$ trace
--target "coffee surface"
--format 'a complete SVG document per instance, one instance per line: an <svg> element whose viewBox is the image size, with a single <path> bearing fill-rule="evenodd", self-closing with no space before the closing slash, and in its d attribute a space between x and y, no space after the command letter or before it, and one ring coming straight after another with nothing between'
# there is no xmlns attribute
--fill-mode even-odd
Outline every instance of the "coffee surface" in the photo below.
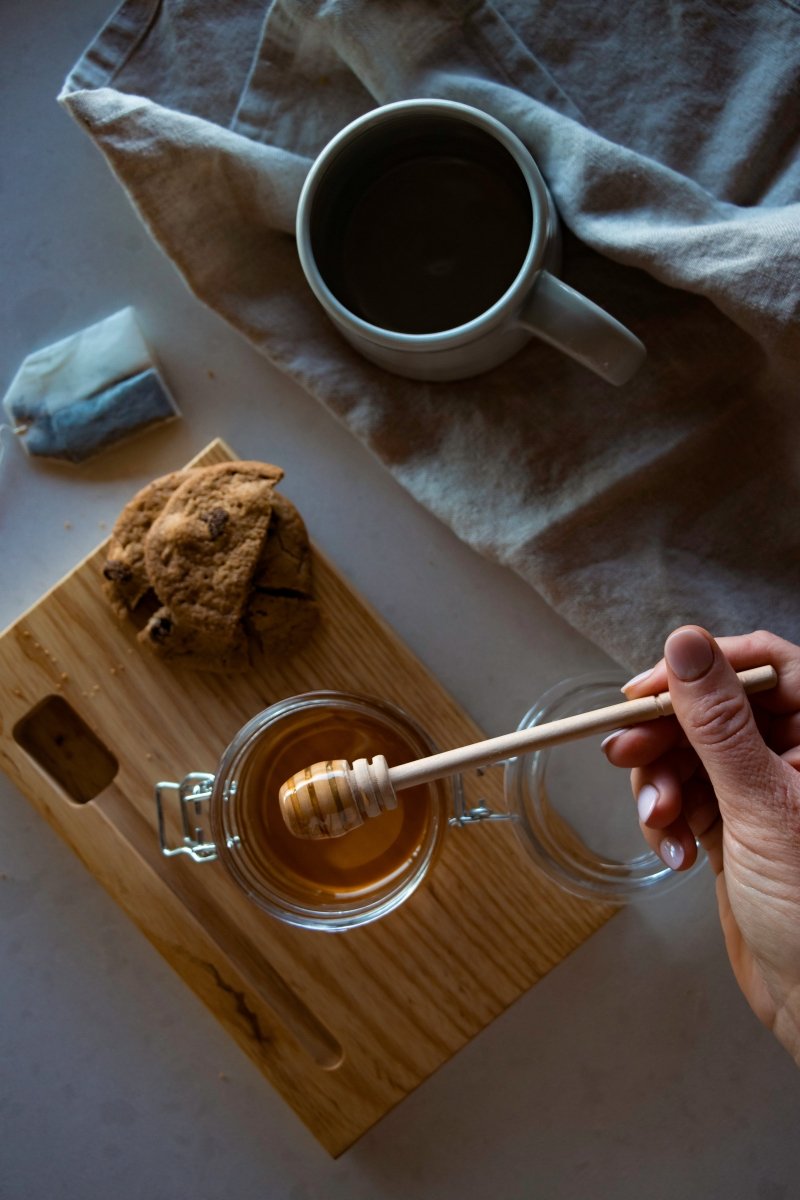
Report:
<svg viewBox="0 0 800 1200"><path fill-rule="evenodd" d="M327 254L323 272L330 289L350 311L380 328L414 334L438 332L460 326L485 312L505 293L520 271L530 243L532 221L530 199L524 179L515 164L502 171L482 160L458 154L436 153L409 157L373 174L346 209L340 208L336 252Z"/></svg>

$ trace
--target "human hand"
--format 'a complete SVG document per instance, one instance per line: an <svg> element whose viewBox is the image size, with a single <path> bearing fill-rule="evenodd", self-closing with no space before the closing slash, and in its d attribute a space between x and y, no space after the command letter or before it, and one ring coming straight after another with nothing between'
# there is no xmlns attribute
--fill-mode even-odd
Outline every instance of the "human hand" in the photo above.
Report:
<svg viewBox="0 0 800 1200"><path fill-rule="evenodd" d="M674 631L665 642L665 657L650 671L631 680L623 690L630 699L670 689L675 715L613 733L602 744L610 763L629 770L644 838L673 870L685 870L696 860L696 839L704 848L715 874L718 905L727 951L738 983L754 1012L775 1034L800 1065L800 648L766 632L716 640L696 625ZM734 672L770 663L778 672L778 684L771 690L747 698Z"/></svg>

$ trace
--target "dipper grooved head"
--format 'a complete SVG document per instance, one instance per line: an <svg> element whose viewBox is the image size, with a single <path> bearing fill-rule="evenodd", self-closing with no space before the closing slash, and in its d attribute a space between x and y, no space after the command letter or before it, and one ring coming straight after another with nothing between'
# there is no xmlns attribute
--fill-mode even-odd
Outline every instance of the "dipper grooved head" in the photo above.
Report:
<svg viewBox="0 0 800 1200"><path fill-rule="evenodd" d="M385 758L379 755L370 762L363 758L355 760L352 766L342 759L319 762L298 772L282 785L279 792L279 804L284 821L292 834L300 838L317 839L338 837L362 825L365 820L397 806L397 799L389 777L389 770Z"/></svg>

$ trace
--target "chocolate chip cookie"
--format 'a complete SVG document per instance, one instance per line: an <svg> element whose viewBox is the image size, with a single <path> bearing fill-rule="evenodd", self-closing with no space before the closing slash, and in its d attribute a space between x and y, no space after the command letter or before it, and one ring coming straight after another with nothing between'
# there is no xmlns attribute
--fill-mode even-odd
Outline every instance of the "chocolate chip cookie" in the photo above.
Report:
<svg viewBox="0 0 800 1200"><path fill-rule="evenodd" d="M144 545L151 526L175 491L188 477L193 468L185 468L155 479L140 490L124 508L116 523L110 540L107 560L103 568L104 591L118 616L122 617L137 608L152 586L146 570Z"/></svg>
<svg viewBox="0 0 800 1200"><path fill-rule="evenodd" d="M130 616L140 625L139 640L160 657L204 670L229 671L245 669L259 650L279 655L294 651L310 633L319 615L313 593L311 557L305 525L293 504L274 490L283 473L280 468L260 462L238 461L184 469L159 478L141 490L125 508L114 528L103 573L105 591L117 615Z"/></svg>
<svg viewBox="0 0 800 1200"><path fill-rule="evenodd" d="M254 575L245 617L247 626L263 650L279 655L292 652L310 633L318 619L318 610L313 591L311 555L306 528L299 511L286 497L275 492L267 536Z"/></svg>

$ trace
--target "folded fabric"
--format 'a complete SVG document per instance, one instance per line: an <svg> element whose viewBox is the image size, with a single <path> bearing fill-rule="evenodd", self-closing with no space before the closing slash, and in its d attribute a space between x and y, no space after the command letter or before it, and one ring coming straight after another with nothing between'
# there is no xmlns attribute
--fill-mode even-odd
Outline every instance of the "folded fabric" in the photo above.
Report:
<svg viewBox="0 0 800 1200"><path fill-rule="evenodd" d="M80 463L111 446L164 421L178 417L178 409L149 354L132 309L128 307L99 322L29 355L23 362L2 402L22 445L29 455Z"/></svg>
<svg viewBox="0 0 800 1200"><path fill-rule="evenodd" d="M800 14L791 3L696 0L636 7L619 0L592 7L575 0L441 0L228 0L126 0L70 74L60 100L97 143L151 232L195 294L342 419L412 493L478 551L516 570L577 628L631 669L659 655L665 633L682 621L700 621L721 635L764 624L800 642L797 578L797 377L800 352L800 164L797 120ZM556 199L565 227L564 278L631 328L648 345L648 363L626 387L616 390L535 340L510 362L479 378L454 384L424 384L396 378L361 360L329 326L303 280L291 235L299 190L312 158L341 126L377 104L412 96L437 96L471 103L505 122L532 150Z"/></svg>

